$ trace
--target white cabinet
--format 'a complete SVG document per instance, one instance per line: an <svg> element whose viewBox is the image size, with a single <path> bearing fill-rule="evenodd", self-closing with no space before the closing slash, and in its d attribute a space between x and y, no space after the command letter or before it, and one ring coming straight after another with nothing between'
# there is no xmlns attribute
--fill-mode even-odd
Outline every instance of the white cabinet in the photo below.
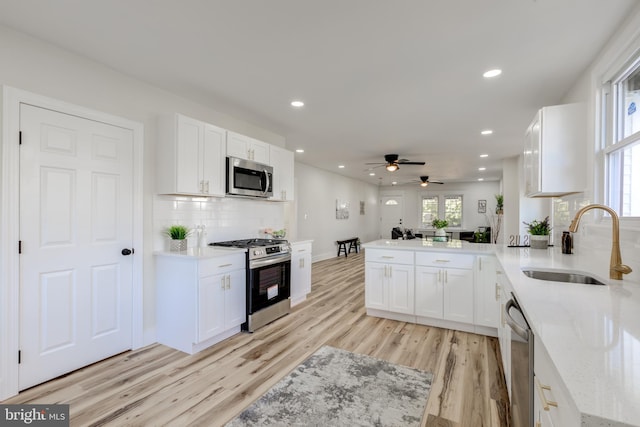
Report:
<svg viewBox="0 0 640 427"><path fill-rule="evenodd" d="M289 201L294 201L294 153L277 146L270 146L270 165L274 168L273 177L273 195L270 200Z"/></svg>
<svg viewBox="0 0 640 427"><path fill-rule="evenodd" d="M557 196L584 191L586 184L585 163L586 141L586 112L584 104L567 104L563 105L545 107L539 110L526 132L524 156L525 195L529 197L547 196Z"/></svg>
<svg viewBox="0 0 640 427"><path fill-rule="evenodd" d="M211 258L201 258L173 255L156 255L157 299L157 342L191 354L195 353L240 331L240 325L246 321L246 290L245 253L237 253Z"/></svg>
<svg viewBox="0 0 640 427"><path fill-rule="evenodd" d="M506 276L501 269L496 269L496 286L497 284L496 294L499 299L499 313L498 336L502 364L507 388L509 396L511 395L511 330L509 326L506 322L505 313L505 308L506 304L511 297L511 286Z"/></svg>
<svg viewBox="0 0 640 427"><path fill-rule="evenodd" d="M303 242L299 243L293 242L291 245L291 307L305 300L307 295L311 292L312 242Z"/></svg>
<svg viewBox="0 0 640 427"><path fill-rule="evenodd" d="M414 314L414 277L413 252L388 250L368 249L365 253L365 305L368 309L372 309L404 314Z"/></svg>
<svg viewBox="0 0 640 427"><path fill-rule="evenodd" d="M157 193L162 194L169 194L207 196L225 196L225 158L226 130L201 121L177 114L160 118L159 125L157 177Z"/></svg>
<svg viewBox="0 0 640 427"><path fill-rule="evenodd" d="M499 323L500 306L499 297L497 294L497 286L496 272L497 260L494 256L480 255L476 257L475 312L475 324L493 328L497 328Z"/></svg>
<svg viewBox="0 0 640 427"><path fill-rule="evenodd" d="M534 393L537 394L534 403L534 418L536 421L540 420L542 426L546 425L568 427L576 426L581 426L581 416L553 363L540 340L536 335L534 346L534 370L535 374L534 379L535 388Z"/></svg>
<svg viewBox="0 0 640 427"><path fill-rule="evenodd" d="M244 135L239 134L234 132L228 131L227 138L227 155L230 156L253 161L264 164L270 164L270 160L269 153L270 145L266 143Z"/></svg>
<svg viewBox="0 0 640 427"><path fill-rule="evenodd" d="M474 318L474 282L473 267L474 259L473 255L428 252L417 252L416 257L416 265L415 314L419 316L440 319L462 323L473 324Z"/></svg>

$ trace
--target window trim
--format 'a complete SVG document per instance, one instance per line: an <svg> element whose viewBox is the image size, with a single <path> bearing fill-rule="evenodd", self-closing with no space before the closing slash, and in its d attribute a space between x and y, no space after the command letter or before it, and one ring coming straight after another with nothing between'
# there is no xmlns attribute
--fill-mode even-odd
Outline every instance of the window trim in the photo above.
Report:
<svg viewBox="0 0 640 427"><path fill-rule="evenodd" d="M460 193L453 193L445 192L436 194L425 192L420 192L419 217L422 222L423 215L423 200L426 198L437 198L438 208L437 218L445 218L445 206L447 198L460 198L461 207L460 212L460 225L456 226L446 226L447 229L459 230L464 229L464 194ZM431 229L433 228L430 223L421 222L422 228Z"/></svg>

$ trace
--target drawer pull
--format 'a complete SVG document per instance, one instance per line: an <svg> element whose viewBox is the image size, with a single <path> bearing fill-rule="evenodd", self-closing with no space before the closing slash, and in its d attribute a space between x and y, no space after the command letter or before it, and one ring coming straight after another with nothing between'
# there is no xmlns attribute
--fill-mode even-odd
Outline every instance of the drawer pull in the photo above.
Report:
<svg viewBox="0 0 640 427"><path fill-rule="evenodd" d="M393 256L383 256L380 258L387 259L392 259L395 257Z"/></svg>
<svg viewBox="0 0 640 427"><path fill-rule="evenodd" d="M228 264L219 265L218 268L222 268L231 266L233 265L232 263L228 263Z"/></svg>
<svg viewBox="0 0 640 427"><path fill-rule="evenodd" d="M438 259L436 259L435 262L440 263L446 263L450 262L450 260Z"/></svg>
<svg viewBox="0 0 640 427"><path fill-rule="evenodd" d="M536 378L536 383L542 404L545 411L549 411L550 410L550 406L556 407L557 409L558 405L556 401L547 400L547 399L544 393L544 389L545 390L551 391L551 387L550 386L541 384L539 380L537 379Z"/></svg>

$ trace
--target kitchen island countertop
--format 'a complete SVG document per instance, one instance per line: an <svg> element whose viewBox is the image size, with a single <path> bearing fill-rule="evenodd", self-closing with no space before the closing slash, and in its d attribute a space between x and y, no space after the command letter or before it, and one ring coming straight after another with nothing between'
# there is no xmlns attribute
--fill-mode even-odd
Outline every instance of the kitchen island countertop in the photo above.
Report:
<svg viewBox="0 0 640 427"><path fill-rule="evenodd" d="M247 251L247 248L215 247L208 246L201 248L190 248L185 251L155 251L154 256L180 257L185 258L203 259L220 257L230 255L236 253L243 253Z"/></svg>
<svg viewBox="0 0 640 427"><path fill-rule="evenodd" d="M382 239L365 243L361 245L363 248L397 250L422 251L454 252L458 253L481 254L494 254L496 246L491 244L479 243L473 243L454 239L447 242L435 242L430 239L412 239L408 240L394 239Z"/></svg>

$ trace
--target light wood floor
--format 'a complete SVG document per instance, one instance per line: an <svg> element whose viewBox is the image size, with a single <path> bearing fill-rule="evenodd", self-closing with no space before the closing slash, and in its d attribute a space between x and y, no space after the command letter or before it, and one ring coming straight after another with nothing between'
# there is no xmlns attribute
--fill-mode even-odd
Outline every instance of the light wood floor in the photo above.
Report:
<svg viewBox="0 0 640 427"><path fill-rule="evenodd" d="M423 420L423 426L506 426L508 404L496 338L376 318L367 316L364 309L364 259L361 253L312 264L313 283L310 298L294 308L291 314L251 334L242 333L193 356L157 344L135 351L127 352L30 389L3 403L70 403L71 426L131 425L142 426L221 426L235 416L320 347L325 344L387 360L391 362L433 372L435 377Z"/></svg>

